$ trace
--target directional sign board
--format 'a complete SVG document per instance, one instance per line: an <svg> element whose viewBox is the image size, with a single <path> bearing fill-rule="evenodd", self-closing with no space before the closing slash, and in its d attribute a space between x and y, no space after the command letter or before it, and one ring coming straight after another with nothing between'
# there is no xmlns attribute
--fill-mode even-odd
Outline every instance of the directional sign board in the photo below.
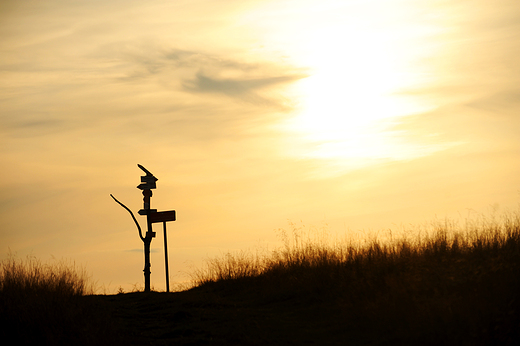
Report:
<svg viewBox="0 0 520 346"><path fill-rule="evenodd" d="M143 216L144 215L149 215L147 214L151 213L157 212L157 209L140 209L138 212L138 214Z"/></svg>
<svg viewBox="0 0 520 346"><path fill-rule="evenodd" d="M146 175L148 176L141 176L141 181L142 183L138 186L136 187L142 190L146 190L155 189L156 187L156 181L159 180L155 177Z"/></svg>
<svg viewBox="0 0 520 346"><path fill-rule="evenodd" d="M176 217L175 210L170 210L172 211L153 212L149 214L149 219L150 223L166 222L171 221L175 221Z"/></svg>
<svg viewBox="0 0 520 346"><path fill-rule="evenodd" d="M155 183L158 179L154 176L150 176L146 175L148 176L141 176L141 182L144 183L148 183L155 184Z"/></svg>
<svg viewBox="0 0 520 346"><path fill-rule="evenodd" d="M141 176L141 184L136 187L142 190L146 190L155 189L156 187L156 181L158 180L152 173L142 166L142 165L138 164L138 167L146 173L146 176Z"/></svg>

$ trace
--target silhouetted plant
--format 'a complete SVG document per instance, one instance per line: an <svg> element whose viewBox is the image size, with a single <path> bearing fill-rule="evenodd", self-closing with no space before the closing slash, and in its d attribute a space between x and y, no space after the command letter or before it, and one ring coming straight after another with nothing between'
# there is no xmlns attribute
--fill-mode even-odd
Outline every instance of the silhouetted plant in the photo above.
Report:
<svg viewBox="0 0 520 346"><path fill-rule="evenodd" d="M91 345L113 339L110 335L110 325L105 312L94 304L89 303L84 296L94 294L94 287L84 269L80 269L63 261L52 264L45 264L33 257L29 257L24 261L10 254L9 257L0 263L0 326L3 340L16 340L16 344L63 345Z"/></svg>

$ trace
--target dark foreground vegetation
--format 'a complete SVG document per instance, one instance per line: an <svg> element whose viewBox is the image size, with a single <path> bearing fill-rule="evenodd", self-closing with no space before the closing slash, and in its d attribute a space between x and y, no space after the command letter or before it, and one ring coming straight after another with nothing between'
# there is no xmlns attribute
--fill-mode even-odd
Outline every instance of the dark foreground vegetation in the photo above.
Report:
<svg viewBox="0 0 520 346"><path fill-rule="evenodd" d="M85 271L65 262L59 262L52 264L44 264L35 258L30 257L25 260L18 259L14 256L10 256L0 264L0 340L20 345L93 345L99 337L112 338L108 316L105 311L100 311L98 307L85 303L85 295L93 294L93 288Z"/></svg>
<svg viewBox="0 0 520 346"><path fill-rule="evenodd" d="M141 292L113 295L93 295L84 288L83 279L70 272L63 276L57 275L40 288L20 273L12 260L3 263L0 286L1 307L0 320L4 340L13 335L23 341L39 340L39 344L233 345L520 345L520 215L505 216L501 221L485 220L458 228L447 223L427 232L416 232L413 237L356 243L352 241L333 243L317 240L302 240L301 233L285 239L285 246L265 256L246 253L232 254L208 262L208 266L194 274L194 288L174 293Z"/></svg>

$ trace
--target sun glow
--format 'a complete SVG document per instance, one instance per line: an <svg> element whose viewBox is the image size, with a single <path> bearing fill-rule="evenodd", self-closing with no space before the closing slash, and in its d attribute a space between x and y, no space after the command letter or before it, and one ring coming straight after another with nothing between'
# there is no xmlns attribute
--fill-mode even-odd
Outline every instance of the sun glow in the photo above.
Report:
<svg viewBox="0 0 520 346"><path fill-rule="evenodd" d="M398 140L399 134L391 131L389 127L401 117L428 110L431 106L397 94L414 83L412 76L406 72L399 60L399 52L392 48L386 36L373 32L363 32L346 27L334 27L318 33L307 44L314 48L308 59L316 72L296 86L302 96L299 114L291 122L291 127L302 134L305 140L315 144L315 149L305 154L311 157L329 159L347 159L350 166L352 159L401 159L418 155L418 150L411 150ZM336 32L352 33L343 37L343 43L334 42L337 38Z"/></svg>
<svg viewBox="0 0 520 346"><path fill-rule="evenodd" d="M396 134L384 131L399 117L426 110L428 106L414 101L410 98L397 95L398 91L406 87L412 81L399 69L399 65L392 61L395 55L375 38L367 35L362 37L352 37L348 45L342 46L316 38L316 42L308 43L317 48L311 57L314 73L309 77L299 82L296 86L301 99L298 115L291 120L290 127L301 133L306 140L316 144L315 150L308 154L313 157L330 158L401 158L405 153L397 151L397 144L390 139ZM322 32L323 37L331 36Z"/></svg>
<svg viewBox="0 0 520 346"><path fill-rule="evenodd" d="M413 97L406 93L422 82L425 75L416 62L425 55L422 37L431 34L435 29L419 22L413 23L401 19L410 17L411 6L399 7L398 3L391 5L376 1L368 2L346 2L326 1L318 6L311 1L306 11L302 5L296 14L285 16L286 24L273 28L273 33L266 38L272 44L284 42L279 48L297 64L309 68L309 76L294 84L291 91L298 105L294 116L283 125L286 130L302 140L300 147L292 146L290 154L302 157L324 159L352 167L353 160L359 163L381 159L403 159L426 155L437 149L406 143L397 131L392 131L392 127L401 117L433 109L433 103Z"/></svg>

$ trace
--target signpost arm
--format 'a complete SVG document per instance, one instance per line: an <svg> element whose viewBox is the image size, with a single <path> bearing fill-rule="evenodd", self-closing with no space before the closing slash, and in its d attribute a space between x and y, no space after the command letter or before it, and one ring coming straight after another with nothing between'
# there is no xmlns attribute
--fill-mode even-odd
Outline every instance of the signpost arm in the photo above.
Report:
<svg viewBox="0 0 520 346"><path fill-rule="evenodd" d="M147 174L145 175L152 176L154 175L145 168L142 165L138 164L137 165L138 167L146 173Z"/></svg>
<svg viewBox="0 0 520 346"><path fill-rule="evenodd" d="M166 291L169 292L169 277L168 262L167 243L166 223L166 221L165 220L163 223L164 240L165 258L165 262L166 280Z"/></svg>

